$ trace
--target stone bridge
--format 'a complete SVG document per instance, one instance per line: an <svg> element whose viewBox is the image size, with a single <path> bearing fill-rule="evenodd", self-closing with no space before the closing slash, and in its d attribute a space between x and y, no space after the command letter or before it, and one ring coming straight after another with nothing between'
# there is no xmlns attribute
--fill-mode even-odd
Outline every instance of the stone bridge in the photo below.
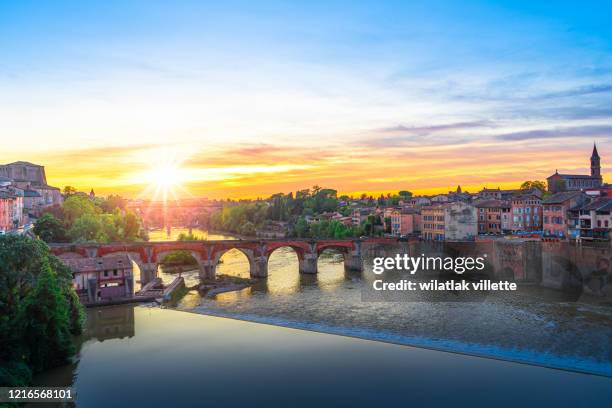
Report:
<svg viewBox="0 0 612 408"><path fill-rule="evenodd" d="M370 245L393 245L397 243L397 239L391 238L372 238L367 240L355 239L328 240L298 239L244 240L189 241L147 242L98 244L94 243L76 244L50 244L51 252L60 258L105 257L120 253L126 254L139 266L141 284L144 285L156 277L159 263L171 252L180 250L189 252L198 262L201 279L211 279L215 277L217 264L224 253L233 249L239 250L247 257L250 267L250 276L264 279L268 274L268 261L271 254L279 248L288 247L293 249L298 256L300 273L311 274L317 273L317 261L320 254L327 249L337 250L343 255L345 270L354 271L363 271L362 247Z"/></svg>

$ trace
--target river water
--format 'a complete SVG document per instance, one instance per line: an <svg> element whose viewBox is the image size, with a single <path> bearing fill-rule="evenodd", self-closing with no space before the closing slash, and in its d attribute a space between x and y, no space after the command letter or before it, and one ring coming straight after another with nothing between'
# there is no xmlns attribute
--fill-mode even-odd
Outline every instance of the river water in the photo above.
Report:
<svg viewBox="0 0 612 408"><path fill-rule="evenodd" d="M454 405L458 402L493 405L523 404L528 400L540 405L604 405L612 399L612 307L584 300L568 301L555 292L535 285L469 302L418 301L414 302L364 301L363 290L372 284L372 257L366 257L364 273L345 273L341 255L325 252L320 256L317 275L299 275L297 255L289 248L279 248L269 257L269 277L241 290L208 297L193 289L169 311L155 306L119 306L88 309L87 331L79 339L79 354L76 363L45 372L35 378L35 385L74 386L78 394L78 406L190 406L207 403L211 406L277 405L306 406L318 405L324 392L329 405L397 405L408 400L420 404ZM220 274L249 277L248 260L237 250L226 252L216 270ZM188 286L198 285L198 270L182 272ZM198 236L213 239L232 239L223 235L194 231ZM161 278L168 283L177 275L159 270ZM439 393L439 384L444 384L445 392ZM184 231L173 229L173 237ZM161 235L151 239L166 239ZM342 335L331 336L319 332Z"/></svg>
<svg viewBox="0 0 612 408"><path fill-rule="evenodd" d="M536 286L523 287L515 292L491 294L479 302L381 302L363 301L363 289L372 285L372 258L365 258L365 269L363 273L345 273L341 255L326 252L319 258L318 275L299 275L298 270L298 257L291 248L280 248L270 256L268 278L240 291L224 293L211 297L202 296L195 290L191 291L176 305L176 309L203 314L221 316L277 325L436 349L598 374L612 377L612 307L583 301L566 301L557 291ZM246 257L238 250L226 252L216 273L245 277L249 277L249 266ZM198 283L197 270L183 272L188 287ZM166 274L161 270L160 275L167 283L176 275ZM210 234L209 239L227 239L231 237Z"/></svg>

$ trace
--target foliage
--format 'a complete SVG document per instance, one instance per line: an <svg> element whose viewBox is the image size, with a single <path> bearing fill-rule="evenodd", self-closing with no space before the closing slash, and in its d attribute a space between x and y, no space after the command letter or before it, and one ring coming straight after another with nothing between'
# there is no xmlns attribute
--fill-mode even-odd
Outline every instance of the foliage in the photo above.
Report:
<svg viewBox="0 0 612 408"><path fill-rule="evenodd" d="M192 233L184 234L186 233L180 233L177 238L177 241L193 241L202 240L203 238L199 236Z"/></svg>
<svg viewBox="0 0 612 408"><path fill-rule="evenodd" d="M50 213L45 213L35 222L33 231L38 237L46 242L65 242L67 238L67 233L63 223Z"/></svg>
<svg viewBox="0 0 612 408"><path fill-rule="evenodd" d="M100 219L93 214L86 213L78 217L68 232L68 235L72 242L88 242L101 240L102 234L102 223Z"/></svg>
<svg viewBox="0 0 612 408"><path fill-rule="evenodd" d="M41 240L32 240L24 236L8 235L0 237L0 345L0 385L27 385L30 381L33 373L53 366L67 363L74 350L71 340L71 334L81 333L84 313L72 286L72 276L70 270L56 258L50 254L47 246Z"/></svg>
<svg viewBox="0 0 612 408"><path fill-rule="evenodd" d="M520 189L525 190L538 189L543 192L547 191L546 184L544 181L535 180L533 181L526 181L521 184Z"/></svg>
<svg viewBox="0 0 612 408"><path fill-rule="evenodd" d="M65 186L63 190L63 194L67 197L73 195L77 193L77 189L75 187L69 186Z"/></svg>
<svg viewBox="0 0 612 408"><path fill-rule="evenodd" d="M103 211L95 206L93 202L86 196L80 195L72 195L67 198L62 205L64 217L64 222L67 228L71 228L77 219L86 215L94 215Z"/></svg>
<svg viewBox="0 0 612 408"><path fill-rule="evenodd" d="M111 195L105 199L97 197L93 199L82 193L75 193L67 197L62 205L49 208L35 224L34 233L46 242L99 242L138 241L147 239L140 217L126 207L126 200L116 195Z"/></svg>
<svg viewBox="0 0 612 408"><path fill-rule="evenodd" d="M167 265L196 265L197 261L192 255L189 251L182 250L178 250L172 252L165 256L161 263Z"/></svg>

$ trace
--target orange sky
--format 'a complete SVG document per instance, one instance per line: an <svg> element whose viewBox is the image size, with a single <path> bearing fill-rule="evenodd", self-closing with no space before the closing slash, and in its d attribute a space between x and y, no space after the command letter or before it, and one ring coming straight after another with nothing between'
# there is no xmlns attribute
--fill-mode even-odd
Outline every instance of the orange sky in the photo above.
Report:
<svg viewBox="0 0 612 408"><path fill-rule="evenodd" d="M229 147L225 146L200 148L194 144L180 145L142 145L23 153L5 157L3 161L26 160L45 165L49 183L59 187L70 185L87 192L92 188L100 195L116 193L129 197L151 198L152 192L158 184L169 184L180 197L236 198L266 197L277 192L287 192L310 187L315 184L336 189L341 193L357 195L362 193L377 194L407 189L419 194L446 192L460 184L464 190L476 191L484 187L516 188L525 180L544 179L558 168L560 172L587 173L592 146L589 142L579 141L574 144L532 141L472 141L457 144L424 146L387 146L366 139L358 143L321 143L313 148L262 144L240 144ZM600 144L599 149L606 179L607 145ZM170 172L170 180L164 180L164 174Z"/></svg>

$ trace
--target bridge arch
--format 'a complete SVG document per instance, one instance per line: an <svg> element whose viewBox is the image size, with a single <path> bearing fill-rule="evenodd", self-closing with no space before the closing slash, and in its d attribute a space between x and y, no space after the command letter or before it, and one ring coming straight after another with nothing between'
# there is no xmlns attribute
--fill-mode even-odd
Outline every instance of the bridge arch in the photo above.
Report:
<svg viewBox="0 0 612 408"><path fill-rule="evenodd" d="M267 248L266 255L266 261L268 272L272 266L274 267L275 260L273 254L281 252L284 250L287 252L287 255L292 256L288 254L291 253L295 254L295 261L297 264L297 272L301 271L300 270L300 266L304 260L306 253L303 247L291 245L277 245L271 248Z"/></svg>
<svg viewBox="0 0 612 408"><path fill-rule="evenodd" d="M248 262L249 266L249 276L256 276L256 259L255 252L253 249L240 246L229 246L217 250L213 250L210 261L210 268L209 277L212 278L216 277L217 267L222 257L230 251L235 250L243 254L246 258Z"/></svg>

